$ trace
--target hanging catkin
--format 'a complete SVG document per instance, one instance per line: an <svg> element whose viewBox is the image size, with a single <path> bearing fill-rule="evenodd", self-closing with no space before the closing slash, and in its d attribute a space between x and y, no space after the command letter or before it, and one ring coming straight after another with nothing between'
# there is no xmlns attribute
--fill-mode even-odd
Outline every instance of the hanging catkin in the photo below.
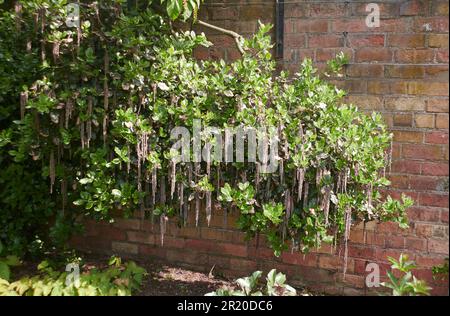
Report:
<svg viewBox="0 0 450 316"><path fill-rule="evenodd" d="M58 62L60 54L60 42L58 41L54 41L53 44L52 51L53 59L55 63Z"/></svg>
<svg viewBox="0 0 450 316"><path fill-rule="evenodd" d="M308 201L309 203L308 199L309 189L309 184L310 183L306 182L304 184L304 194L303 207L305 210L308 205Z"/></svg>
<svg viewBox="0 0 450 316"><path fill-rule="evenodd" d="M56 174L55 167L55 161L54 152L52 149L50 153L49 164L49 168L50 186L50 193L53 193L53 188L55 181L55 172Z"/></svg>
<svg viewBox="0 0 450 316"><path fill-rule="evenodd" d="M24 91L20 93L20 112L21 120L23 120L24 119L26 106L28 102L28 91Z"/></svg>
<svg viewBox="0 0 450 316"><path fill-rule="evenodd" d="M154 208L156 201L157 183L157 167L153 165L151 178L152 186L152 205Z"/></svg>
<svg viewBox="0 0 450 316"><path fill-rule="evenodd" d="M298 184L297 197L297 201L298 203L301 199L303 190L304 176L304 169L302 168L298 168L297 171L297 180Z"/></svg>
<svg viewBox="0 0 450 316"><path fill-rule="evenodd" d="M23 8L21 3L19 2L21 1L16 1L14 6L15 12L15 23L16 33L20 33L21 29L21 25L22 11Z"/></svg>
<svg viewBox="0 0 450 316"><path fill-rule="evenodd" d="M199 193L197 190L195 193L195 213L196 227L198 227L199 220L200 204L200 200ZM195 176L196 182L198 182L200 171L201 166L200 163L196 162L195 163Z"/></svg>
<svg viewBox="0 0 450 316"><path fill-rule="evenodd" d="M329 223L329 210L330 206L331 190L331 186L329 185L327 185L322 188L322 199L321 208L324 212L325 220L325 225L328 225Z"/></svg>
<svg viewBox="0 0 450 316"><path fill-rule="evenodd" d="M257 193L259 189L260 177L260 166L259 162L255 162L255 189L256 193Z"/></svg>
<svg viewBox="0 0 450 316"><path fill-rule="evenodd" d="M174 159L172 159L171 162L171 168L170 166L171 174L171 190L170 195L171 193L171 199L173 199L174 194L176 186L176 163Z"/></svg>
<svg viewBox="0 0 450 316"><path fill-rule="evenodd" d="M220 188L221 172L221 168L219 163L216 168L216 198L218 199L220 195Z"/></svg>
<svg viewBox="0 0 450 316"><path fill-rule="evenodd" d="M208 190L205 195L206 195L206 215L208 227L209 227L211 218L211 198L212 192Z"/></svg>
<svg viewBox="0 0 450 316"><path fill-rule="evenodd" d="M106 144L107 136L108 113L109 101L109 89L108 85L109 65L109 56L107 48L105 48L104 61L104 82L103 86L104 102L104 107L103 128L103 136L104 144Z"/></svg>
<svg viewBox="0 0 450 316"><path fill-rule="evenodd" d="M343 274L345 279L347 269L348 261L348 241L350 237L351 219L351 209L347 208L345 212L345 223L344 242L344 269Z"/></svg>
<svg viewBox="0 0 450 316"><path fill-rule="evenodd" d="M40 41L41 41L41 61L44 62L46 58L46 54L45 47L46 44L45 39L45 9L40 9L39 13L39 17L41 22L40 26L41 32L41 37L42 37Z"/></svg>
<svg viewBox="0 0 450 316"><path fill-rule="evenodd" d="M161 214L160 219L160 230L161 246L164 246L164 238L166 231L166 223L168 220L167 216L165 214Z"/></svg>
<svg viewBox="0 0 450 316"><path fill-rule="evenodd" d="M179 206L180 218L181 216L184 220L183 208L184 204L184 187L183 182L180 182L178 186L179 186L179 197L178 195L179 199Z"/></svg>
<svg viewBox="0 0 450 316"><path fill-rule="evenodd" d="M127 144L127 159L128 157L127 162L127 174L129 174L131 169L131 149L129 144Z"/></svg>
<svg viewBox="0 0 450 316"><path fill-rule="evenodd" d="M280 159L279 166L279 172L280 184L283 185L284 185L284 164L283 159L284 158Z"/></svg>
<svg viewBox="0 0 450 316"><path fill-rule="evenodd" d="M69 120L70 120L72 116L73 106L73 102L71 98L68 98L65 105L65 128L68 129L69 127Z"/></svg>
<svg viewBox="0 0 450 316"><path fill-rule="evenodd" d="M85 137L85 123L84 121L80 121L80 134L81 144L81 148L84 149L85 147L86 140Z"/></svg>
<svg viewBox="0 0 450 316"><path fill-rule="evenodd" d="M88 99L88 119L86 123L86 127L87 135L86 144L89 149L90 146L90 142L92 138L92 118L93 104L93 100L92 96L89 96Z"/></svg>
<svg viewBox="0 0 450 316"><path fill-rule="evenodd" d="M390 144L389 148L388 163L388 168L390 174L391 172L392 165L393 153L393 142L392 138Z"/></svg>

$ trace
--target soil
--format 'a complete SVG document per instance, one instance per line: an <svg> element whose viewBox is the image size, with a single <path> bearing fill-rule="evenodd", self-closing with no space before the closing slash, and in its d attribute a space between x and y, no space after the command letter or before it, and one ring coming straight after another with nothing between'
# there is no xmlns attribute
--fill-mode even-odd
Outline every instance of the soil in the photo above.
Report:
<svg viewBox="0 0 450 316"><path fill-rule="evenodd" d="M165 264L161 262L153 261L152 262L137 260L133 260L140 266L146 269L148 273L144 280L140 290L133 295L140 296L202 296L208 293L216 290L222 287L235 288L236 286L233 280L215 276L212 273L208 274L194 271L180 267ZM81 256L84 260L84 268L96 267L103 268L107 266L109 256L104 255L82 254ZM16 280L26 275L36 275L38 262L25 262L19 267L13 269L13 280ZM308 296L313 294L305 289L297 289L299 295ZM122 262L126 262L128 258L122 258Z"/></svg>

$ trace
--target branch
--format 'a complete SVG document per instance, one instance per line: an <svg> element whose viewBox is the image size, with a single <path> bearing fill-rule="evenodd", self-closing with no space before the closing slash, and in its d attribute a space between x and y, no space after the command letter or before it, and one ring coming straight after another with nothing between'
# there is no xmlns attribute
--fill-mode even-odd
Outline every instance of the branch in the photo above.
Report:
<svg viewBox="0 0 450 316"><path fill-rule="evenodd" d="M234 38L238 49L241 54L244 54L244 50L241 44L241 42L242 36L239 34L233 31L216 26L205 22L200 20L196 20L198 24L211 29L218 31L231 36Z"/></svg>

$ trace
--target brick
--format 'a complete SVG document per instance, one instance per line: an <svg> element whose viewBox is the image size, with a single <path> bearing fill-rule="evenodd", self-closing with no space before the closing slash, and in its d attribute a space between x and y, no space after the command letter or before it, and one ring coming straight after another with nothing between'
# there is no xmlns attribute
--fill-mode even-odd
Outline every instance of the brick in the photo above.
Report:
<svg viewBox="0 0 450 316"><path fill-rule="evenodd" d="M401 63L428 63L433 62L434 58L434 51L430 49L400 49L396 51L395 56L395 61Z"/></svg>
<svg viewBox="0 0 450 316"><path fill-rule="evenodd" d="M347 6L344 4L322 3L318 4L312 4L310 7L310 14L308 14L312 17L333 17L333 18L345 16L348 14Z"/></svg>
<svg viewBox="0 0 450 316"><path fill-rule="evenodd" d="M448 16L449 14L449 5L448 1L444 0L442 1L434 1L432 7L432 14L435 15L439 15Z"/></svg>
<svg viewBox="0 0 450 316"><path fill-rule="evenodd" d="M212 8L208 8L209 18L212 20L237 20L239 16L239 12L237 7L231 7L229 6L225 8L221 8L216 6Z"/></svg>
<svg viewBox="0 0 450 316"><path fill-rule="evenodd" d="M448 176L449 174L449 167L448 163L435 163L427 162L422 164L422 174L424 175L437 176Z"/></svg>
<svg viewBox="0 0 450 316"><path fill-rule="evenodd" d="M394 125L393 119L393 115L389 113L379 113L382 115L384 123L385 123L388 128L392 128Z"/></svg>
<svg viewBox="0 0 450 316"><path fill-rule="evenodd" d="M370 80L367 84L367 92L371 94L379 94L383 95L396 94L408 94L408 86L407 82L402 82L397 80L393 81L394 80L384 81Z"/></svg>
<svg viewBox="0 0 450 316"><path fill-rule="evenodd" d="M433 128L434 126L434 115L432 114L415 114L414 123L415 121L415 126L419 128Z"/></svg>
<svg viewBox="0 0 450 316"><path fill-rule="evenodd" d="M314 60L315 58L315 53L314 49L297 49L297 53L298 61L301 62L305 59L308 58Z"/></svg>
<svg viewBox="0 0 450 316"><path fill-rule="evenodd" d="M308 4L298 3L286 3L285 6L285 17L288 18L292 18L305 17L309 16L309 6Z"/></svg>
<svg viewBox="0 0 450 316"><path fill-rule="evenodd" d="M449 204L448 198L448 194L444 194L424 193L420 193L419 196L419 201L420 205L427 206L441 207L448 208Z"/></svg>
<svg viewBox="0 0 450 316"><path fill-rule="evenodd" d="M136 219L126 219L118 218L120 219L115 219L114 226L122 229L129 230L127 229L134 230L139 230L140 228L140 220Z"/></svg>
<svg viewBox="0 0 450 316"><path fill-rule="evenodd" d="M350 77L372 77L370 78L379 77L383 77L384 75L384 65L370 64L351 64L346 67L347 75Z"/></svg>
<svg viewBox="0 0 450 316"><path fill-rule="evenodd" d="M410 32L411 30L411 26L406 19L400 19L397 17L393 17L395 18L384 18L380 19L380 27L376 28L372 28L370 29L374 32L380 33L382 32L397 33L401 33Z"/></svg>
<svg viewBox="0 0 450 316"><path fill-rule="evenodd" d="M409 82L408 85L408 94L420 95L441 96L448 96L448 92L449 84L444 82L433 82L417 81L415 82Z"/></svg>
<svg viewBox="0 0 450 316"><path fill-rule="evenodd" d="M390 97L385 99L385 107L387 110L398 111L424 111L425 109L425 103L423 99L415 97L411 98L401 97Z"/></svg>
<svg viewBox="0 0 450 316"><path fill-rule="evenodd" d="M115 227L111 226L102 226L98 227L98 233L99 238L118 241L125 241L126 239L126 235L124 231Z"/></svg>
<svg viewBox="0 0 450 316"><path fill-rule="evenodd" d="M185 239L181 238L172 237L168 236L164 236L164 245L162 245L166 248L178 248L182 249L185 248ZM159 233L156 237L156 234L154 237L156 246L157 245L161 245L161 241L160 239L161 237Z"/></svg>
<svg viewBox="0 0 450 316"><path fill-rule="evenodd" d="M347 36L348 45L349 47L353 47L357 48L364 47L383 47L385 43L385 36L382 34L375 34L355 35L351 34Z"/></svg>
<svg viewBox="0 0 450 316"><path fill-rule="evenodd" d="M448 255L449 251L449 244L448 240L438 240L430 239L428 242L428 251L432 253L436 253Z"/></svg>
<svg viewBox="0 0 450 316"><path fill-rule="evenodd" d="M446 238L448 241L449 233L449 229L448 225L434 225L433 228L433 237L436 238Z"/></svg>
<svg viewBox="0 0 450 316"><path fill-rule="evenodd" d="M376 2L379 7L380 18L381 17L396 17L398 16L399 8L399 4L394 2L395 3L383 2ZM352 11L352 15L361 15L365 17L367 16L368 12L366 11L367 3L352 3L353 10Z"/></svg>
<svg viewBox="0 0 450 316"><path fill-rule="evenodd" d="M433 224L423 223L415 223L415 234L419 237L428 238L432 237L433 233Z"/></svg>
<svg viewBox="0 0 450 316"><path fill-rule="evenodd" d="M367 246L360 246L353 245L349 246L348 251L349 257L356 258L373 259L376 257L376 253L374 248L371 248Z"/></svg>
<svg viewBox="0 0 450 316"><path fill-rule="evenodd" d="M314 253L304 254L299 253L295 252L294 253L288 252L283 252L281 256L282 263L283 262L289 264L299 265L304 266L310 266L312 267L317 266L318 260L318 255ZM273 257L273 253L272 251L272 255Z"/></svg>
<svg viewBox="0 0 450 316"><path fill-rule="evenodd" d="M354 104L362 109L366 109L377 110L382 109L383 106L381 98L375 96L365 95L366 96L349 95L347 99L349 103L350 103Z"/></svg>
<svg viewBox="0 0 450 316"><path fill-rule="evenodd" d="M285 37L285 45L286 47L297 48L301 48L306 47L306 39L304 34L286 34Z"/></svg>
<svg viewBox="0 0 450 316"><path fill-rule="evenodd" d="M273 18L274 12L274 4L266 5L253 5L249 4L240 7L240 20L242 21L255 20L261 19L263 17L267 19L269 19Z"/></svg>
<svg viewBox="0 0 450 316"><path fill-rule="evenodd" d="M426 133L425 136L425 143L440 144L445 144L449 142L449 136L448 132L436 131L432 131L434 132Z"/></svg>
<svg viewBox="0 0 450 316"><path fill-rule="evenodd" d="M128 241L133 242L141 243L146 244L153 244L155 243L155 239L154 235L144 232L129 231L128 233L127 231Z"/></svg>
<svg viewBox="0 0 450 316"><path fill-rule="evenodd" d="M433 160L438 160L443 158L443 154L440 146L435 145L421 144L403 144L402 147L402 153L403 157L408 158L418 159Z"/></svg>
<svg viewBox="0 0 450 316"><path fill-rule="evenodd" d="M366 93L367 91L367 81L359 79L360 80L346 80L341 82L343 82L343 86L342 88L350 93L359 94Z"/></svg>
<svg viewBox="0 0 450 316"><path fill-rule="evenodd" d="M393 132L394 136L394 141L399 142L419 143L421 143L423 139L423 133L421 132L407 131L395 131Z"/></svg>
<svg viewBox="0 0 450 316"><path fill-rule="evenodd" d="M139 254L143 256L149 256L161 259L165 259L166 257L167 248L163 248L155 246L143 245L139 245Z"/></svg>
<svg viewBox="0 0 450 316"><path fill-rule="evenodd" d="M436 128L443 129L448 129L449 127L449 116L446 114L437 114L436 117Z"/></svg>
<svg viewBox="0 0 450 316"><path fill-rule="evenodd" d="M237 259L231 258L230 261L230 268L234 270L240 271L244 271L248 273L257 269L257 265L255 261L242 259L241 258Z"/></svg>
<svg viewBox="0 0 450 316"><path fill-rule="evenodd" d="M435 50L436 54L435 57L437 63L448 63L449 61L449 52L448 48L446 49L439 49Z"/></svg>
<svg viewBox="0 0 450 316"><path fill-rule="evenodd" d="M441 180L435 177L429 176L415 176L410 179L410 187L412 190L419 191L438 191L438 188Z"/></svg>
<svg viewBox="0 0 450 316"><path fill-rule="evenodd" d="M112 250L120 254L138 254L138 245L124 242L112 242Z"/></svg>
<svg viewBox="0 0 450 316"><path fill-rule="evenodd" d="M388 177L391 182L391 186L394 188L401 189L408 189L409 187L409 178L408 176L400 175L391 175Z"/></svg>
<svg viewBox="0 0 450 316"><path fill-rule="evenodd" d="M394 161L392 164L391 169L393 173L397 173L416 174L420 174L421 170L422 162L403 160L399 160L401 161Z"/></svg>
<svg viewBox="0 0 450 316"><path fill-rule="evenodd" d="M430 65L425 68L425 72L427 77L428 78L436 80L448 80L449 76L449 69L447 65Z"/></svg>
<svg viewBox="0 0 450 316"><path fill-rule="evenodd" d="M448 48L449 46L449 38L448 34L429 34L428 37L428 46L434 48Z"/></svg>
<svg viewBox="0 0 450 316"><path fill-rule="evenodd" d="M242 245L223 243L219 244L215 244L214 247L214 251L225 254L242 257L247 257L247 247Z"/></svg>
<svg viewBox="0 0 450 316"><path fill-rule="evenodd" d="M410 79L419 78L423 78L425 74L425 67L423 66L409 65L387 65L386 67L385 65L386 73L386 77L395 78L401 78Z"/></svg>
<svg viewBox="0 0 450 316"><path fill-rule="evenodd" d="M393 124L394 126L405 127L412 127L412 114L394 114L393 119Z"/></svg>
<svg viewBox="0 0 450 316"><path fill-rule="evenodd" d="M448 17L421 17L423 18L419 18L415 19L415 25L414 27L416 32L422 32L427 31L425 32L444 33L448 33L449 31L449 22Z"/></svg>
<svg viewBox="0 0 450 316"><path fill-rule="evenodd" d="M356 275L352 274L346 274L345 277L341 274L340 277L346 285L352 287L353 290L356 290L353 288L361 289L365 287L365 276ZM344 294L347 295L354 295L347 290L351 289L346 287L345 289L344 287ZM353 293L356 297L362 295L358 292Z"/></svg>
<svg viewBox="0 0 450 316"><path fill-rule="evenodd" d="M398 249L404 249L405 247L405 238L401 236L391 236L388 238L386 238L386 246L387 248Z"/></svg>
<svg viewBox="0 0 450 316"><path fill-rule="evenodd" d="M406 1L401 4L400 7L400 16L412 16L422 14L426 9L425 4L423 1L415 0L409 0L411 1Z"/></svg>
<svg viewBox="0 0 450 316"><path fill-rule="evenodd" d="M446 223L448 224L449 222L449 210L447 209L441 211L441 222Z"/></svg>
<svg viewBox="0 0 450 316"><path fill-rule="evenodd" d="M429 99L427 102L427 109L426 107L427 112L433 112L444 113L448 113L449 111L449 100L447 99Z"/></svg>
<svg viewBox="0 0 450 316"><path fill-rule="evenodd" d="M399 34L395 33L388 36L387 41L387 46L391 47L412 48L421 48L425 47L425 35L421 34Z"/></svg>
<svg viewBox="0 0 450 316"><path fill-rule="evenodd" d="M335 56L341 52L343 52L350 60L351 58L353 53L351 49L342 47L338 48L322 48L316 49L316 61L319 62L324 62L329 61L327 60L337 57Z"/></svg>
<svg viewBox="0 0 450 316"><path fill-rule="evenodd" d="M341 258L337 256L325 255L320 255L319 258L318 267L325 269L337 270L341 268L343 263L342 258Z"/></svg>
<svg viewBox="0 0 450 316"><path fill-rule="evenodd" d="M318 48L337 47L343 47L344 45L344 40L343 36L339 35L336 35L326 34L324 35L312 35L308 36L308 47L313 48Z"/></svg>
<svg viewBox="0 0 450 316"><path fill-rule="evenodd" d="M377 48L373 47L375 48L362 48L356 51L356 53L355 58L356 62L388 62L392 61L393 54L391 50L387 48Z"/></svg>
<svg viewBox="0 0 450 316"><path fill-rule="evenodd" d="M317 19L307 20L300 19L295 21L294 26L294 32L301 33L323 33L328 31L328 20L315 20Z"/></svg>
<svg viewBox="0 0 450 316"><path fill-rule="evenodd" d="M427 207L413 206L408 209L408 217L411 221L415 221L426 222L436 223L440 221L440 217L441 215L439 209L435 210L437 209Z"/></svg>
<svg viewBox="0 0 450 316"><path fill-rule="evenodd" d="M351 33L360 32L364 32L368 31L368 28L365 22L365 16L364 18L350 19L339 19L333 20L331 24L331 28L333 32L346 32Z"/></svg>

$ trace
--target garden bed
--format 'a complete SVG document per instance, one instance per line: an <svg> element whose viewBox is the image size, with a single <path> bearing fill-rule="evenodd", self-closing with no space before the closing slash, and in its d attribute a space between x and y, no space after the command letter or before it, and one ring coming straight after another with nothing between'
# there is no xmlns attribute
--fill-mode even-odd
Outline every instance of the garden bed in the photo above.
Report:
<svg viewBox="0 0 450 316"><path fill-rule="evenodd" d="M235 280L216 276L212 273L205 273L197 272L181 267L173 265L168 265L159 261L154 261L134 260L138 265L146 269L148 274L144 277L140 290L134 294L137 296L202 296L223 287L232 288L236 288ZM105 255L83 253L84 264L82 271L91 269L95 267L103 269L107 266L109 256ZM16 280L25 276L31 276L38 273L37 266L40 263L36 261L24 261L21 266L14 268L12 279ZM297 294L303 296L318 295L306 289L297 288ZM128 261L129 258L123 258L123 261Z"/></svg>

